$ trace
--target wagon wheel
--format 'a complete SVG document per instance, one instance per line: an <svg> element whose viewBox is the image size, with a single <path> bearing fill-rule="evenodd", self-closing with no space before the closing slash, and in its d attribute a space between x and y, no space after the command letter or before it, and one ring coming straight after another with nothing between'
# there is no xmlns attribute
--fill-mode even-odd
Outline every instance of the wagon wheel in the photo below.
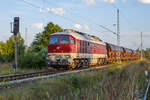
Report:
<svg viewBox="0 0 150 100"><path fill-rule="evenodd" d="M77 61L75 59L70 67L70 69L75 69L77 66Z"/></svg>

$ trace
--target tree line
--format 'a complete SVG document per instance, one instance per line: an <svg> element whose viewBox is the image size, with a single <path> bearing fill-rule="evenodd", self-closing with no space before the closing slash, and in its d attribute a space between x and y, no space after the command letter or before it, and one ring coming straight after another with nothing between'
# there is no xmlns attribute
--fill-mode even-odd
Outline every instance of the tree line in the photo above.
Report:
<svg viewBox="0 0 150 100"><path fill-rule="evenodd" d="M34 40L28 48L25 46L24 41L20 34L20 32L17 36L18 52L19 57L18 55L19 61L18 59L19 67L22 68L41 68L46 66L46 60L45 58L47 54L47 49L49 41L49 38L52 33L58 32L62 32L63 30L60 26L51 22L47 24L47 25L42 32L40 32L35 36ZM0 42L0 63L14 63L14 49L15 51L14 44L14 37L13 35L5 42Z"/></svg>

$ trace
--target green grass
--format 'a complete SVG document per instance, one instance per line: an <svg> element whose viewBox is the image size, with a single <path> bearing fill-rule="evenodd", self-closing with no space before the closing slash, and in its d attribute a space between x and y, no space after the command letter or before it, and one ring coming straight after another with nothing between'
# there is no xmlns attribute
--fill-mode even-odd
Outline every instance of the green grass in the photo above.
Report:
<svg viewBox="0 0 150 100"><path fill-rule="evenodd" d="M136 90L145 90L146 83L145 80L144 70L149 70L149 68L150 64L145 61L141 61L143 62L137 62L120 65L116 64L110 66L111 68L107 70L103 70L88 72L84 72L77 74L71 74L71 75L48 79L34 82L35 83L29 83L25 85L20 86L16 88L3 89L0 93L0 100L132 100L137 96L135 93Z"/></svg>
<svg viewBox="0 0 150 100"><path fill-rule="evenodd" d="M41 69L27 69L23 68L25 69L21 68L23 69L19 68L18 68L16 72L12 67L12 64L8 63L3 63L5 64L0 64L0 76L5 75L16 74L27 73L32 72L41 71ZM42 70L44 70L43 68Z"/></svg>

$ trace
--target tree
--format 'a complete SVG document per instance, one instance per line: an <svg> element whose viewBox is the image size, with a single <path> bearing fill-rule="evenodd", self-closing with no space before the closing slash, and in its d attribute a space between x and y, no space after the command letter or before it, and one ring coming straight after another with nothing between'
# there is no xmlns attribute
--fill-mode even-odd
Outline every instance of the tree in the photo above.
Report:
<svg viewBox="0 0 150 100"><path fill-rule="evenodd" d="M38 52L34 52L30 51L26 52L25 54L20 56L19 63L19 67L22 68L35 68L35 69L39 68L43 68L47 66L46 59L45 58L47 54L47 49L42 49L42 50Z"/></svg>
<svg viewBox="0 0 150 100"><path fill-rule="evenodd" d="M150 59L150 48L147 48L144 52L145 57Z"/></svg>
<svg viewBox="0 0 150 100"><path fill-rule="evenodd" d="M0 42L0 62L9 62L13 61L14 57L14 36L13 35L9 38L10 39L5 42ZM25 47L23 38L22 38L20 34L18 34L17 37L18 49L18 53L19 55L24 54Z"/></svg>
<svg viewBox="0 0 150 100"><path fill-rule="evenodd" d="M0 55L6 55L7 53L7 47L6 43L2 42L0 42Z"/></svg>
<svg viewBox="0 0 150 100"><path fill-rule="evenodd" d="M31 47L33 49L31 50L38 51L39 51L44 48L47 48L49 42L49 38L52 33L60 32L64 31L56 24L53 24L51 21L50 24L49 22L45 28L44 26L44 31L40 33L39 33L36 35Z"/></svg>
<svg viewBox="0 0 150 100"><path fill-rule="evenodd" d="M20 55L24 54L25 50L25 48L24 39L22 38L20 34L18 34L17 37L18 50L18 54Z"/></svg>

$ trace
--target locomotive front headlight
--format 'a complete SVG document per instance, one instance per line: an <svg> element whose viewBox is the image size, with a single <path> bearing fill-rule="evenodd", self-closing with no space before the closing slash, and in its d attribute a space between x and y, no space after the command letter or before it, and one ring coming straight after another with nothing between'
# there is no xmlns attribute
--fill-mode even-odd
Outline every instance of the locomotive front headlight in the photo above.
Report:
<svg viewBox="0 0 150 100"><path fill-rule="evenodd" d="M50 60L54 60L55 56L51 55L50 54L47 58Z"/></svg>
<svg viewBox="0 0 150 100"><path fill-rule="evenodd" d="M65 55L65 58L71 58L71 55Z"/></svg>

